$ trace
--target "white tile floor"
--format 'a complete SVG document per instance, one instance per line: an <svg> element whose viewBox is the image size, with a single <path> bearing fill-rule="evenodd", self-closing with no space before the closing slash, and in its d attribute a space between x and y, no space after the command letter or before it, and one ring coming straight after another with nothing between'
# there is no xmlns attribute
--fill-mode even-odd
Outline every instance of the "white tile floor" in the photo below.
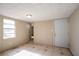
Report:
<svg viewBox="0 0 79 59"><path fill-rule="evenodd" d="M30 42L30 43L25 44L21 46L14 49L9 50L2 53L1 55L4 56L71 56L71 55L70 51L66 48L61 48L55 47L55 48L51 46L39 45L35 44Z"/></svg>

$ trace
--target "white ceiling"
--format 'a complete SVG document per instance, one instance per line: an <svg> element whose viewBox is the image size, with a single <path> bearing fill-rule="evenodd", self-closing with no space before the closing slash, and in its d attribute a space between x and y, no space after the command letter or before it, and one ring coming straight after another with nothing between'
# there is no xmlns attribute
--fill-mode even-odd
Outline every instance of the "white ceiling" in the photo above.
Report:
<svg viewBox="0 0 79 59"><path fill-rule="evenodd" d="M66 3L60 4L62 3L3 3L5 4L1 3L0 4L0 14L5 16L12 17L18 19L19 19L31 22L34 21L47 20L59 18L65 18L71 16L71 15L74 11L79 5L78 3L76 4ZM30 19L29 20L26 16L26 14L32 14L32 18Z"/></svg>

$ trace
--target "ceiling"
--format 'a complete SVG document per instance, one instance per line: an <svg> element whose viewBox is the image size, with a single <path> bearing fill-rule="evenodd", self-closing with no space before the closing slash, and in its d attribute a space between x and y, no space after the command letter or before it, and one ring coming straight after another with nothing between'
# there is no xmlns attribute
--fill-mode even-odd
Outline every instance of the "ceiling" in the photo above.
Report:
<svg viewBox="0 0 79 59"><path fill-rule="evenodd" d="M70 3L62 3L64 4L60 3L0 3L0 15L2 15L14 18L26 21L31 22L37 21L48 20L59 18L63 18L70 17L72 13L73 13L76 8L78 8L79 4L77 3L78 4L74 3L76 4ZM31 14L32 15L32 19L31 17L30 19L26 17L27 14Z"/></svg>

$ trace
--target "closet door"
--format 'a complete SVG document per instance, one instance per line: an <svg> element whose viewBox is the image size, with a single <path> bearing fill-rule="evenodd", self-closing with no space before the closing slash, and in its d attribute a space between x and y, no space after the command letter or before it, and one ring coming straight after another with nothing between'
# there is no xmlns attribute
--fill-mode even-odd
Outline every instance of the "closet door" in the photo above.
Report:
<svg viewBox="0 0 79 59"><path fill-rule="evenodd" d="M66 49L69 45L68 34L68 20L66 19L62 19L60 20L56 20L54 21L55 29L55 37L54 42L55 40L55 46L62 47L66 47Z"/></svg>

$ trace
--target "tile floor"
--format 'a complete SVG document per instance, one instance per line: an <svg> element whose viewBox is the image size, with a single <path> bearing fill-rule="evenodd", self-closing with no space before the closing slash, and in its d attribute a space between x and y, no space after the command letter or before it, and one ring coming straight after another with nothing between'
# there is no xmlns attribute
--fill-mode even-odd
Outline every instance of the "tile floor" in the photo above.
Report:
<svg viewBox="0 0 79 59"><path fill-rule="evenodd" d="M0 54L2 56L71 56L71 55L70 51L66 48L62 48L49 46L43 45L41 45L35 44L31 42L26 44L25 44L14 49L11 49L4 52Z"/></svg>

